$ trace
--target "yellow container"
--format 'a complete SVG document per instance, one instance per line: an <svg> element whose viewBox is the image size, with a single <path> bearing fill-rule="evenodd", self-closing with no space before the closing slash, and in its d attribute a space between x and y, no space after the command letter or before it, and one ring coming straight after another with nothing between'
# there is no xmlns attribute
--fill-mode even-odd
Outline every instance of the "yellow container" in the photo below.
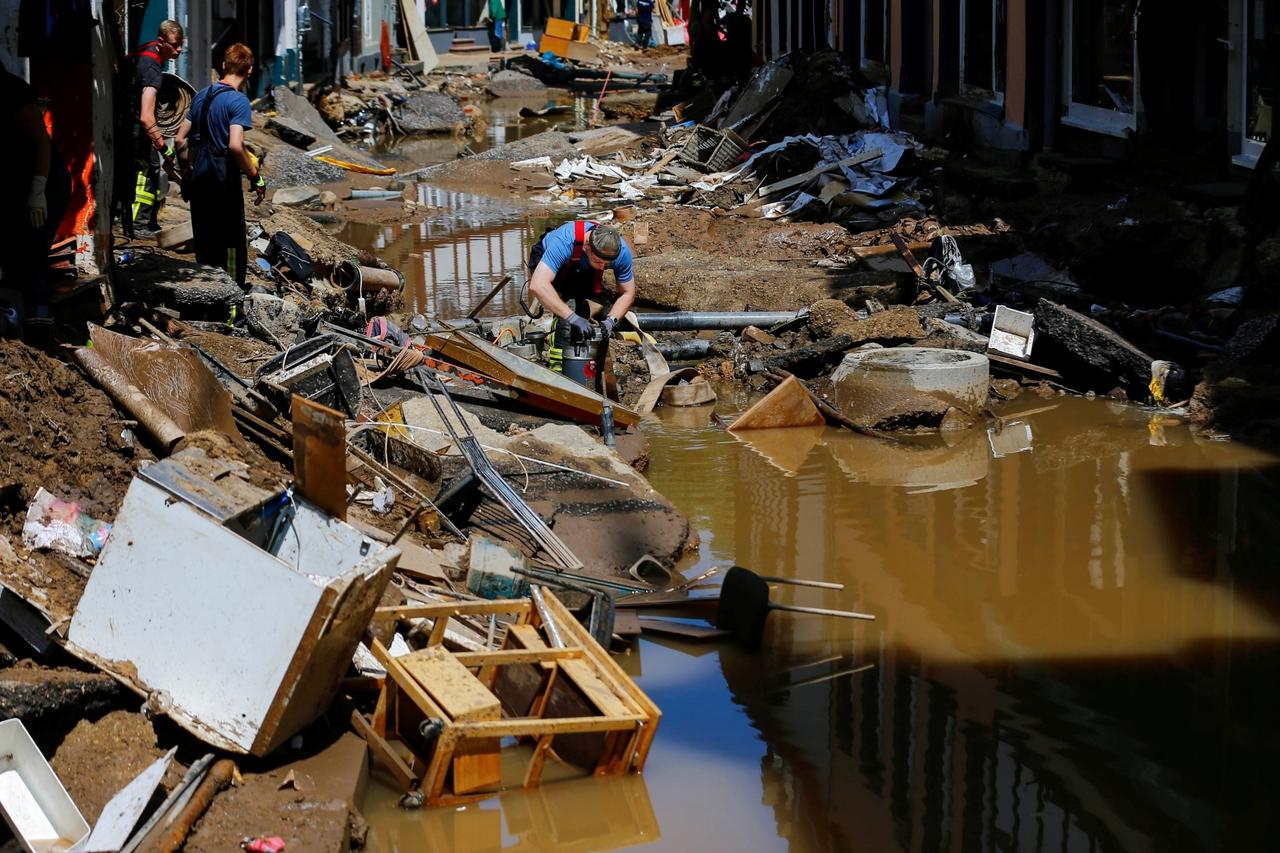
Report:
<svg viewBox="0 0 1280 853"><path fill-rule="evenodd" d="M555 18L547 18L544 30L544 36L568 40L573 39L576 24L572 21Z"/></svg>

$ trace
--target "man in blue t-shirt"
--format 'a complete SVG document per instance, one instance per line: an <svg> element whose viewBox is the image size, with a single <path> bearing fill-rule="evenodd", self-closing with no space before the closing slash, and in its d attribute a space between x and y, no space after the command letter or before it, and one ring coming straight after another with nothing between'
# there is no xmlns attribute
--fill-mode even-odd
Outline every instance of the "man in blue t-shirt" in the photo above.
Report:
<svg viewBox="0 0 1280 853"><path fill-rule="evenodd" d="M240 186L241 172L247 177L259 203L265 198L266 182L244 144L244 132L253 125L250 100L238 90L252 73L254 61L252 51L245 44L233 44L224 53L222 79L197 93L176 139L179 149L190 143L193 149L189 158L190 170L184 181L183 194L190 201L196 260L224 269L243 287L246 279L247 246L243 195Z"/></svg>
<svg viewBox="0 0 1280 853"><path fill-rule="evenodd" d="M530 276L529 292L558 318L556 337L583 340L592 336L587 299L603 297L603 271L614 271L618 293L601 325L605 338L609 336L634 302L636 295L631 249L616 229L584 220L577 220L565 224L547 233L532 250L529 261Z"/></svg>

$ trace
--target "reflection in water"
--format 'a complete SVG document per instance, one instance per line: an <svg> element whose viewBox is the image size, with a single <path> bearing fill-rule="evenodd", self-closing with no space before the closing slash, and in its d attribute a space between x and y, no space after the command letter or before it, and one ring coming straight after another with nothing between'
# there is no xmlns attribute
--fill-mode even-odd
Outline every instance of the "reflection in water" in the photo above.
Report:
<svg viewBox="0 0 1280 853"><path fill-rule="evenodd" d="M793 478L784 476L762 456L716 435L679 429L653 433L653 483L714 534L701 562L735 561L762 571L846 582L843 594L779 588L780 601L876 611L882 618L872 625L774 613L759 657L728 650L718 655L725 681L761 738L759 794L791 850L1089 850L1254 849L1267 845L1275 822L1267 804L1280 752L1270 719L1280 667L1275 582L1257 567L1273 564L1276 459L1240 446L1197 441L1181 426L1152 430L1139 409L1066 399L1055 411L1008 414L1035 426L1032 451L992 459L984 431L923 452L829 430ZM694 792L711 783L714 771L679 781ZM666 840L685 831L658 809ZM651 786L664 767L650 762Z"/></svg>
<svg viewBox="0 0 1280 853"><path fill-rule="evenodd" d="M408 851L555 850L569 853L616 849L656 841L661 834L643 777L633 776L602 780L590 778L559 782L526 792L518 789L479 804L417 812L400 810L389 792L381 791L366 799L366 818L371 824L370 841L373 851Z"/></svg>
<svg viewBox="0 0 1280 853"><path fill-rule="evenodd" d="M1280 599L1274 574L1280 459L1239 445L1206 442L1135 407L1065 398L1048 411L1039 400L1016 401L1001 414L1032 425L1033 449L995 459L983 429L929 447L902 447L830 429L779 464L772 435L753 444L661 407L646 425L653 445L651 481L686 513L702 537L698 566L736 562L766 573L844 582L844 592L778 587L777 601L875 612L879 621L863 623L776 612L768 618L763 652L708 645L689 655L679 642L643 640L622 662L665 712L644 779L570 781L472 806L399 815L388 796L366 804L378 850L606 848L652 840L651 850L1131 851L1272 849L1279 819L1270 800L1280 777L1280 740L1273 721L1280 676ZM651 821L643 815L627 782L647 790ZM721 396L721 415L741 402Z"/></svg>
<svg viewBox="0 0 1280 853"><path fill-rule="evenodd" d="M416 200L418 205L442 210L417 224L370 225L349 222L337 237L359 247L367 248L405 275L405 308L433 319L461 318L507 274L514 279L483 311L481 316L507 316L520 313L518 295L526 280L525 263L531 246L549 226L558 225L565 214L545 214L492 198L445 190L418 183Z"/></svg>

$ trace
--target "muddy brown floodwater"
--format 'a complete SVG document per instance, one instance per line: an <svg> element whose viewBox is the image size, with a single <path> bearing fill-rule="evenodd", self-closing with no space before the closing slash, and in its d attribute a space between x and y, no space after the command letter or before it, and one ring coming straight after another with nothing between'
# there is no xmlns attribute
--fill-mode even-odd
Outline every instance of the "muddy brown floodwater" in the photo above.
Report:
<svg viewBox="0 0 1280 853"><path fill-rule="evenodd" d="M375 785L365 805L374 850L601 850L636 845L668 850L903 850L1132 851L1273 849L1278 820L1272 794L1280 780L1280 729L1273 723L1280 682L1280 582L1275 578L1280 458L1243 444L1207 441L1138 407L1072 398L1025 398L1005 405L1002 415L1029 426L1029 451L996 457L986 430L901 446L830 429L735 437L709 424L709 411L660 409L646 427L653 444L651 479L690 519L703 538L697 568L736 562L766 573L844 582L844 592L778 587L775 600L874 612L880 620L864 623L774 612L760 653L645 639L622 661L665 713L644 778L569 781L460 808L400 812L389 789ZM726 393L717 405L723 416L743 410L749 401Z"/></svg>

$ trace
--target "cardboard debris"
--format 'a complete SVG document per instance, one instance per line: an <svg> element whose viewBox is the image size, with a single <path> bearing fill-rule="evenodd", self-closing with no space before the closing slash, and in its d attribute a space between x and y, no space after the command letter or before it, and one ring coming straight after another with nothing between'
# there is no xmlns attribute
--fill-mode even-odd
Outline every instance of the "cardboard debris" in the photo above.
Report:
<svg viewBox="0 0 1280 853"><path fill-rule="evenodd" d="M787 378L735 420L728 428L731 432L745 430L814 426L825 424L825 419L799 380L792 376Z"/></svg>

